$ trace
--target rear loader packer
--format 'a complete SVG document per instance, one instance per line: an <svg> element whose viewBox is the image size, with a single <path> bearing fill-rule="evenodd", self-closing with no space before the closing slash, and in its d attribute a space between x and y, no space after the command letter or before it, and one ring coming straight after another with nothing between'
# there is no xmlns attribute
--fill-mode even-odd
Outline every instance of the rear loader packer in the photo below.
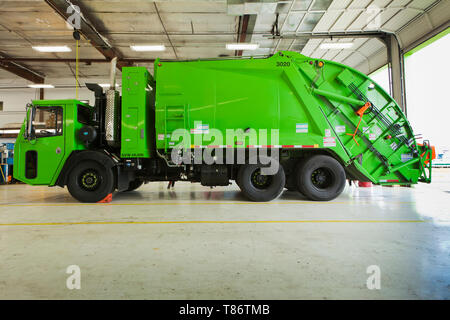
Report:
<svg viewBox="0 0 450 320"><path fill-rule="evenodd" d="M14 177L30 185L66 186L73 197L83 202L98 202L116 191L131 191L150 181L184 181L199 182L205 186L226 186L234 179L248 200L269 201L279 196L284 189L296 190L311 200L332 200L342 192L347 179L370 182L381 185L407 185L431 181L431 164L434 154L428 141L418 144L408 121L395 101L378 85L359 71L335 62L310 58L295 52L282 51L268 58L250 58L184 61L155 61L154 77L143 67L125 67L122 71L122 94L113 89L104 91L97 84L86 84L95 94L95 107L77 100L36 100L27 106L27 115L15 146Z"/></svg>

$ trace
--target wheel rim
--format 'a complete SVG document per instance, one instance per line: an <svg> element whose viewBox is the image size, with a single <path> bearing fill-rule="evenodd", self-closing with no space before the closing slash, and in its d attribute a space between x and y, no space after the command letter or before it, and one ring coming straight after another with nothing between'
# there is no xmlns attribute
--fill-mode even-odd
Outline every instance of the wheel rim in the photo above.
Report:
<svg viewBox="0 0 450 320"><path fill-rule="evenodd" d="M252 173L251 178L251 182L254 187L258 189L267 189L272 183L273 177L268 175L262 175L261 173L261 169L259 168Z"/></svg>
<svg viewBox="0 0 450 320"><path fill-rule="evenodd" d="M87 169L80 174L78 179L78 183L81 188L86 191L93 191L97 190L100 186L102 182L102 176L94 169Z"/></svg>
<svg viewBox="0 0 450 320"><path fill-rule="evenodd" d="M311 181L314 186L318 189L326 189L333 185L334 181L334 177L332 173L329 169L325 168L318 168L313 171L311 175Z"/></svg>

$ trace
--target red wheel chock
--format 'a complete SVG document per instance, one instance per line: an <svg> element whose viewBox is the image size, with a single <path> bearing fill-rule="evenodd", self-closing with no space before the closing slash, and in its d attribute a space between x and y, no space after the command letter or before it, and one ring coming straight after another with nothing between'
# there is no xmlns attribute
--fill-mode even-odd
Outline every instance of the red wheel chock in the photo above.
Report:
<svg viewBox="0 0 450 320"><path fill-rule="evenodd" d="M112 193L109 194L103 199L97 202L98 203L110 203L112 200Z"/></svg>
<svg viewBox="0 0 450 320"><path fill-rule="evenodd" d="M366 182L358 181L358 186L361 187L372 187L372 183L370 182Z"/></svg>

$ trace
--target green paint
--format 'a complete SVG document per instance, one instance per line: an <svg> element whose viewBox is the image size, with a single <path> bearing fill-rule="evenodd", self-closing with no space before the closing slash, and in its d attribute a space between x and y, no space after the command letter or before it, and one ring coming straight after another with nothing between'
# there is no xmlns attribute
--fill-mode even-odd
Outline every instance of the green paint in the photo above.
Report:
<svg viewBox="0 0 450 320"><path fill-rule="evenodd" d="M26 119L22 127L15 144L14 165L14 177L19 180L31 185L54 185L65 162L73 151L84 150L85 146L76 139L76 133L83 125L77 120L77 105L81 105L91 109L91 107L77 100L34 100L33 105L43 109L57 107L61 108L63 113L62 134L55 136L38 137L32 140L28 140L24 138ZM26 153L35 151L37 154L37 176L34 178L28 178L26 172Z"/></svg>
<svg viewBox="0 0 450 320"><path fill-rule="evenodd" d="M419 163L413 163L402 167L394 173L389 171L390 167L402 164L400 155L411 151L399 138L383 139L388 135L395 136L371 113L367 113L361 121L360 128L371 127L370 132L362 133L360 129L357 136L358 146L347 133L353 133L359 120L353 108L365 103L348 88L353 83L380 111L390 124L396 122L399 126L398 134L403 134L407 139L412 139L412 147L416 148L411 127L395 101L379 86L361 72L335 62L326 61L322 68L318 67L315 60L294 52L281 52L271 57L265 59L201 60L182 62L165 62L159 61L155 63L156 97L156 136L165 137L156 141L157 148L168 153L173 146L169 137L176 129L183 128L191 130L196 128L196 123L206 124L220 131L225 138L227 129L270 129L280 129L279 145L317 145L321 148L332 150L344 163L354 164L357 169L373 182L377 183L381 180L393 180L417 182L420 175ZM342 124L346 124L346 132L337 134L332 130L327 140L335 143L334 147L324 141L325 130ZM297 133L295 129L298 123L308 123L308 134ZM385 163L373 152L369 149L373 141L374 147L386 159ZM362 165L349 159L363 153ZM203 141L200 145L215 144L208 141ZM393 143L402 147L393 150ZM195 133L189 136L194 141ZM270 142L270 134L268 144L276 144Z"/></svg>
<svg viewBox="0 0 450 320"><path fill-rule="evenodd" d="M121 132L121 157L126 158L147 158L153 156L151 150L154 140L154 83L153 78L144 67L128 67L123 69L122 76L122 100L121 117L122 121Z"/></svg>
<svg viewBox="0 0 450 320"><path fill-rule="evenodd" d="M327 91L316 89L311 90L316 94L323 96L332 100L341 101L339 102L344 102L358 106L362 106L366 103L365 102L358 99L351 98L347 97Z"/></svg>
<svg viewBox="0 0 450 320"><path fill-rule="evenodd" d="M166 156L180 140L186 146L228 145L234 148L241 148L250 145L282 145L293 156L312 149L293 149L288 146L307 146L330 153L351 170L375 183L390 184L385 180L395 180L399 183L408 184L431 180L431 169L418 157L428 149L417 145L409 123L395 101L382 88L361 72L336 62L321 60L325 65L319 66L318 60L307 57L295 52L282 51L268 58L186 61L182 62L156 61L154 79L144 67L123 68L123 85L121 112L121 140L119 153L121 158L157 158L156 151ZM73 100L35 101L34 105L49 106L61 106L64 111L63 135L57 138L39 138L32 142L23 139L24 126L16 143L16 178L30 184L54 184L67 157L74 151L85 149L84 145L77 142L75 135L82 125L77 121L76 106L80 102ZM45 168L40 166L37 179L25 178L24 159L26 150L37 150L40 158L38 162L50 164ZM252 141L250 133L244 133L245 129L267 130L267 141ZM355 112L368 100L379 110L366 111L361 119ZM185 134L174 141L172 137L177 133L177 129L186 129ZM402 155L413 153L412 160L404 164ZM56 157L54 149L60 145L64 146L62 154ZM349 134L353 134L360 120L355 142ZM225 138L221 141L215 140L218 134ZM334 131L338 127L345 126L345 130ZM398 126L395 133L392 125ZM279 130L277 135L270 130ZM411 148L405 144L410 140ZM303 127L297 131L297 125Z"/></svg>

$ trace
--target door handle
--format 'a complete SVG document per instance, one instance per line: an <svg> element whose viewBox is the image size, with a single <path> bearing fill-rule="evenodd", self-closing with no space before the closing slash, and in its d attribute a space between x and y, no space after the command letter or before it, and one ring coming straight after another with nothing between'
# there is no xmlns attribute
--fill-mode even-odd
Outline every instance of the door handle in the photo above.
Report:
<svg viewBox="0 0 450 320"><path fill-rule="evenodd" d="M61 152L61 148L59 147L57 147L55 151L57 153L55 154L60 154Z"/></svg>

